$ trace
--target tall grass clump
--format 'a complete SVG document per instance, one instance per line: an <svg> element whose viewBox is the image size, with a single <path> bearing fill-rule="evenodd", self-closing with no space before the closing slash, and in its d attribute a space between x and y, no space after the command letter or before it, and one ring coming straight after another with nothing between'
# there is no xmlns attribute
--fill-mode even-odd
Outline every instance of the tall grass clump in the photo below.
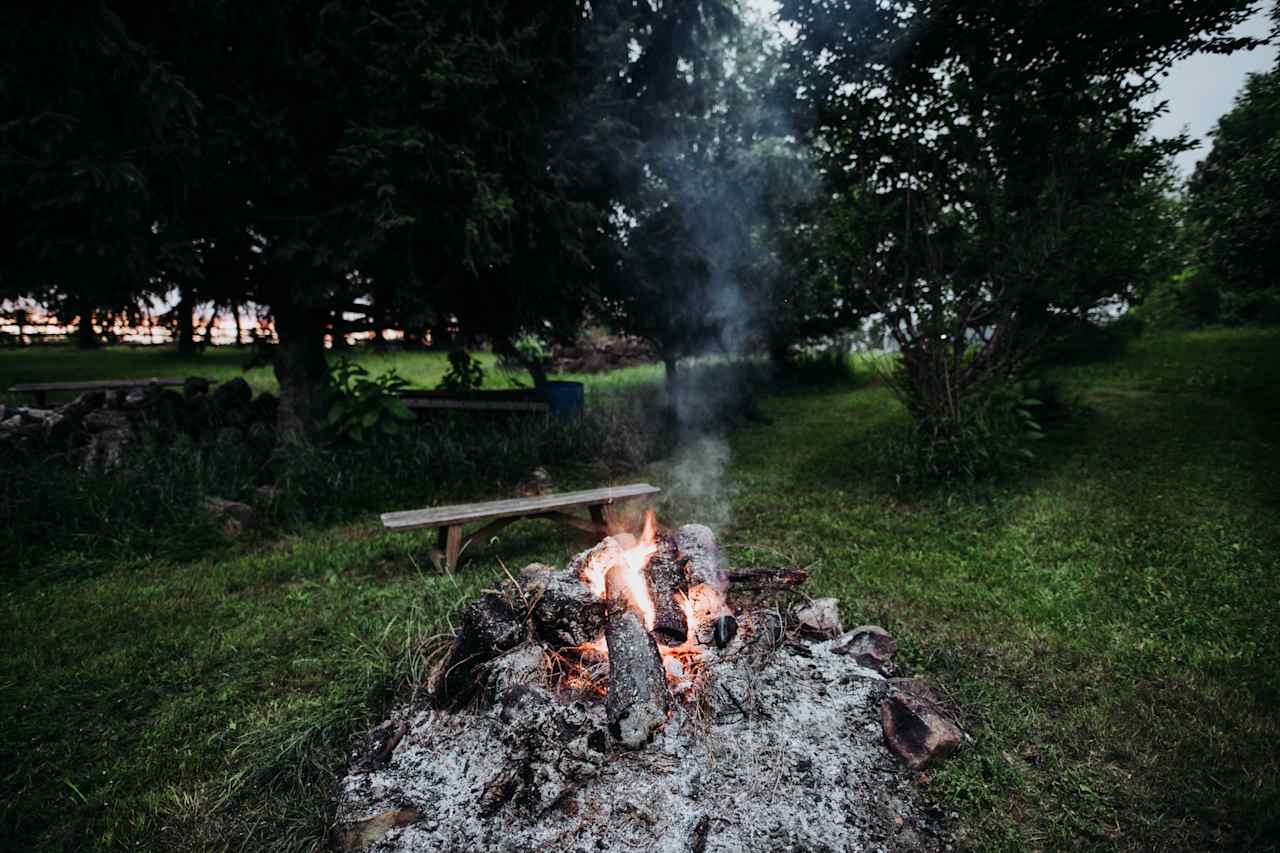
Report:
<svg viewBox="0 0 1280 853"><path fill-rule="evenodd" d="M57 448L0 450L0 552L6 555L0 583L11 583L52 571L85 572L120 561L195 558L220 542L222 535L205 508L206 498L218 497L257 505L258 535L292 529L305 524L333 524L364 513L459 500L510 497L511 488L538 466L581 470L583 478L609 477L631 471L668 450L663 419L652 401L656 389L644 387L600 395L582 415L567 419L445 412L392 433L363 435L359 442L335 433L307 446L265 448L246 442L230 446L201 446L184 436L169 440L142 437L127 449L123 464L109 472L83 473L73 455ZM268 503L257 499L257 487L274 485L274 496Z"/></svg>

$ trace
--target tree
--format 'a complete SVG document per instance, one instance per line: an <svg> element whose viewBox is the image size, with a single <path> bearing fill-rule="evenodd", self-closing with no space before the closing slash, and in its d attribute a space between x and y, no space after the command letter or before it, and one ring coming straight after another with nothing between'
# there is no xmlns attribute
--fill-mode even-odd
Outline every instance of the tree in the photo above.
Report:
<svg viewBox="0 0 1280 853"><path fill-rule="evenodd" d="M984 411L996 387L1019 375L1056 323L1083 314L1139 285L1147 252L1137 222L1147 216L1170 153L1187 146L1186 139L1150 141L1146 130L1162 106L1147 106L1159 73L1173 61L1199 50L1226 51L1249 43L1226 35L1253 10L1247 2L1200 3L1189 9L1156 2L999 4L969 0L857 0L784 0L781 14L798 28L789 63L798 72L798 112L820 157L833 208L825 220L839 230L824 242L846 244L823 260L844 285L849 304L864 305L881 317L901 352L897 386L918 428L928 439L949 442L965 430L966 420Z"/></svg>
<svg viewBox="0 0 1280 853"><path fill-rule="evenodd" d="M1200 272L1223 298L1227 316L1231 319L1280 321L1280 283L1276 272L1280 265L1280 68L1267 73L1250 75L1233 108L1220 118L1213 133L1213 148L1198 165L1189 182L1189 215L1199 239Z"/></svg>
<svg viewBox="0 0 1280 853"><path fill-rule="evenodd" d="M53 308L64 321L78 320L80 346L95 346L94 312L134 310L141 298L152 291L157 255L164 242L150 227L168 199L157 191L165 176L181 172L195 129L196 98L173 71L131 33L125 20L105 3L8 4L0 15L0 115L0 254L0 298L31 296Z"/></svg>
<svg viewBox="0 0 1280 853"><path fill-rule="evenodd" d="M676 385L680 359L710 351L734 354L761 347L785 325L775 322L773 297L782 279L777 251L787 214L808 191L808 163L789 133L788 117L771 102L777 86L777 48L759 21L740 19L731 4L674 2L642 7L637 16L638 50L617 83L632 109L628 118L636 131L636 182L617 194L620 217L626 222L621 255L615 266L606 307L620 326L653 342L665 365L669 387Z"/></svg>

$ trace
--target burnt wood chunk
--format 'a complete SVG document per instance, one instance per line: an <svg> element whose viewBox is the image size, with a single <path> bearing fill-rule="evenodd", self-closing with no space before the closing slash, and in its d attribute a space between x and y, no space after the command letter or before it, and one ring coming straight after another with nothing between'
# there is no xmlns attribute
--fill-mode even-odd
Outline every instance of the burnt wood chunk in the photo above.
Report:
<svg viewBox="0 0 1280 853"><path fill-rule="evenodd" d="M470 696L476 686L475 670L479 665L520 644L526 638L526 629L522 618L506 600L498 595L490 593L474 601L463 611L461 627L453 642L448 655L433 679L432 692L437 707L451 708L458 707Z"/></svg>
<svg viewBox="0 0 1280 853"><path fill-rule="evenodd" d="M654 621L653 630L659 640L668 645L681 645L688 639L688 621L684 610L680 604L680 599L687 595L689 587L689 576L685 560L680 553L675 537L663 529L657 533L655 542L657 549L650 559L644 571L654 608Z"/></svg>
<svg viewBox="0 0 1280 853"><path fill-rule="evenodd" d="M609 656L609 681L606 709L609 732L626 747L636 749L649 742L657 730L666 722L669 705L669 698L661 657L655 641L634 612L625 610L611 614L607 622L605 635Z"/></svg>
<svg viewBox="0 0 1280 853"><path fill-rule="evenodd" d="M725 614L715 619L713 630L713 640L717 648L722 649L729 645L737 635L737 622L734 616L730 614Z"/></svg>
<svg viewBox="0 0 1280 853"><path fill-rule="evenodd" d="M542 640L557 648L582 645L598 638L604 626L607 602L594 596L584 582L572 570L550 571L541 583L532 612L533 622L536 632Z"/></svg>
<svg viewBox="0 0 1280 853"><path fill-rule="evenodd" d="M688 562L688 570L691 585L705 584L722 593L727 589L728 580L723 567L719 545L715 535L708 526L700 524L686 524L677 529L675 533L676 544L680 553Z"/></svg>

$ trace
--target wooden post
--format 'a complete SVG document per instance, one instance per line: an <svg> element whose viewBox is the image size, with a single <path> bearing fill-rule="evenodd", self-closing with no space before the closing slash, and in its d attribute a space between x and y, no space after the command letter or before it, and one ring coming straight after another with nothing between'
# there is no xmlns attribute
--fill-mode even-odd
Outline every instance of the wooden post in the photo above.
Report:
<svg viewBox="0 0 1280 853"><path fill-rule="evenodd" d="M33 396L36 407L42 409L47 408L47 392L44 390L37 390L33 392Z"/></svg>
<svg viewBox="0 0 1280 853"><path fill-rule="evenodd" d="M461 524L453 524L444 529L447 531L445 545L445 566L447 572L452 573L456 568L462 545L462 538L463 528Z"/></svg>
<svg viewBox="0 0 1280 853"><path fill-rule="evenodd" d="M606 505L602 504L594 504L589 506L589 510L592 521L600 528L601 535L606 535L609 531L608 517L606 513Z"/></svg>

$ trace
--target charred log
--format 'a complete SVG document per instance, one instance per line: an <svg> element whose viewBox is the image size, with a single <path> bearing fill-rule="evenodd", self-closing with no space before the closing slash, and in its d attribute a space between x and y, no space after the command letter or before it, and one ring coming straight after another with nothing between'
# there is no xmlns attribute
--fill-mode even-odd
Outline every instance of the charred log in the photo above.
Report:
<svg viewBox="0 0 1280 853"><path fill-rule="evenodd" d="M541 639L553 646L560 648L588 643L597 638L604 626L606 611L606 602L594 596L586 585L570 570L549 572L540 582L532 615L535 630Z"/></svg>
<svg viewBox="0 0 1280 853"><path fill-rule="evenodd" d="M689 576L685 560L678 547L676 539L664 529L657 532L655 543L657 548L646 566L645 574L654 608L654 632L660 640L669 645L681 645L687 640L688 632L687 618L679 600L688 594Z"/></svg>
<svg viewBox="0 0 1280 853"><path fill-rule="evenodd" d="M463 612L461 628L455 637L447 657L437 670L432 680L432 697L438 708L457 708L470 696L477 685L476 667L523 642L527 633L523 619L502 596L490 593L472 602Z"/></svg>
<svg viewBox="0 0 1280 853"><path fill-rule="evenodd" d="M605 637L609 655L609 686L606 704L609 732L626 747L635 749L649 742L657 730L666 722L669 705L669 699L661 657L654 639L633 611L625 610L611 614L606 624Z"/></svg>
<svg viewBox="0 0 1280 853"><path fill-rule="evenodd" d="M723 649L731 643L737 634L737 622L734 616L730 614L726 614L717 618L713 624L713 640L717 648Z"/></svg>
<svg viewBox="0 0 1280 853"><path fill-rule="evenodd" d="M722 593L727 589L727 578L723 569L719 545L714 533L707 526L699 524L687 524L676 530L675 539L679 552L688 562L688 569L691 585L705 584Z"/></svg>

